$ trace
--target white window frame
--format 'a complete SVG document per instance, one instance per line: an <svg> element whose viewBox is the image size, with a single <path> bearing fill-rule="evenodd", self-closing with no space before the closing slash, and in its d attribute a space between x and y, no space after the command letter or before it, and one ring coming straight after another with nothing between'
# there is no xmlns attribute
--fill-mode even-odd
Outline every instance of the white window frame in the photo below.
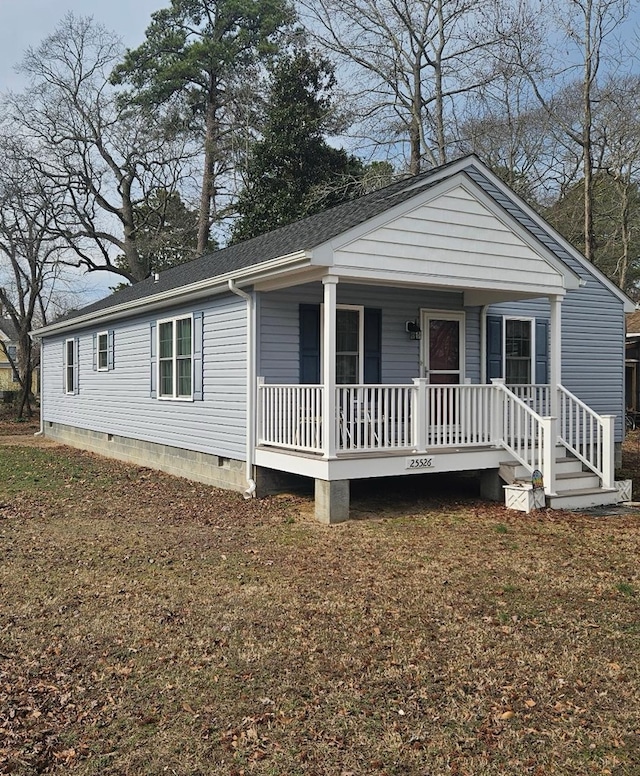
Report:
<svg viewBox="0 0 640 776"><path fill-rule="evenodd" d="M536 373L536 361L535 357L536 351L536 318L529 316L505 315L503 319L502 346L502 374L506 383L507 373L506 367L507 359L506 347L507 331L507 321L520 321L529 322L531 339L530 368L530 380L527 384L534 385Z"/></svg>
<svg viewBox="0 0 640 776"><path fill-rule="evenodd" d="M75 394L75 386L77 382L77 373L78 365L76 362L76 341L73 337L65 340L64 345L64 359L65 379L64 383L65 387L65 394L70 395ZM69 354L71 348L72 361L69 365Z"/></svg>
<svg viewBox="0 0 640 776"><path fill-rule="evenodd" d="M338 310L351 310L359 312L359 320L358 345L359 349L358 356L358 385L364 385L364 305L336 304L336 315ZM324 362L324 309L325 305L321 303L320 330L320 381L324 382L323 366ZM334 356L337 361L338 351L336 346Z"/></svg>
<svg viewBox="0 0 640 776"><path fill-rule="evenodd" d="M194 325L193 314L185 314L157 320L156 325L156 350L157 358L156 371L157 399L163 401L175 401L192 402L194 395ZM189 396L181 396L177 395L178 376L177 363L179 359L176 353L176 322L190 319L191 331L191 350L189 355L191 370L190 380L191 384L191 392ZM164 394L161 393L161 363L167 359L161 359L160 352L160 332L162 324L172 323L172 383L173 391L172 395Z"/></svg>
<svg viewBox="0 0 640 776"><path fill-rule="evenodd" d="M101 331L96 334L96 365L97 371L102 372L109 371L109 331ZM103 352L105 353L105 365L100 367L100 338L105 336L106 346Z"/></svg>
<svg viewBox="0 0 640 776"><path fill-rule="evenodd" d="M428 323L430 319L447 320L455 320L459 322L459 384L464 384L466 376L466 311L452 311L421 308L420 313L421 336L420 359L420 377L429 377L429 338ZM454 370L433 370L435 374L449 374Z"/></svg>

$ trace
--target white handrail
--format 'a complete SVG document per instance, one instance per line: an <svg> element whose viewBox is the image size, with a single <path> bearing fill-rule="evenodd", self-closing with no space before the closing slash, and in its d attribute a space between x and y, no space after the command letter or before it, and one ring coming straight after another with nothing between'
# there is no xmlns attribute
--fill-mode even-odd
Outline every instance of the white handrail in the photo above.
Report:
<svg viewBox="0 0 640 776"><path fill-rule="evenodd" d="M494 431L498 437L497 441L532 474L536 470L543 472L545 492L549 494L555 493L555 458L553 454L555 418L543 417L537 413L502 382L494 381L495 395L496 399L495 418L501 426Z"/></svg>
<svg viewBox="0 0 640 776"><path fill-rule="evenodd" d="M581 400L563 386L558 386L560 415L559 422L559 440L564 446L568 450L590 469L601 478L603 488L614 488L614 438L613 434L615 415L599 415Z"/></svg>

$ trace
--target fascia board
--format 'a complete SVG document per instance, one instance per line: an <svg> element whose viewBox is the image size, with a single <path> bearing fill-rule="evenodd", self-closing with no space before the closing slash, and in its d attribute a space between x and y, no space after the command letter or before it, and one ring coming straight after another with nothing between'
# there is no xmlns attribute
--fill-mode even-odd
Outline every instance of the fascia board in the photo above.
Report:
<svg viewBox="0 0 640 776"><path fill-rule="evenodd" d="M625 313L636 312L636 303L634 302L593 264L588 260L541 216L518 195L514 192L496 175L474 155L460 160L467 167L471 164L490 180L493 185L500 189L502 193L513 201L533 220L556 241L590 274L597 278L610 291L622 301Z"/></svg>
<svg viewBox="0 0 640 776"><path fill-rule="evenodd" d="M400 204L314 248L311 263L327 266L333 266L335 253L356 240L360 239L400 217L410 213L443 195L455 188L462 187L472 196L479 200L504 226L514 232L519 238L557 273L564 278L563 288L572 289L580 287L581 281L579 276L497 203L461 170L453 173L448 167L446 179L430 186L427 190Z"/></svg>
<svg viewBox="0 0 640 776"><path fill-rule="evenodd" d="M435 288L460 292L481 291L489 293L495 292L508 294L510 299L525 298L536 298L547 296L551 293L563 297L567 291L559 285L556 289L552 289L547 285L520 284L516 285L492 279L486 281L474 280L474 288L470 289L468 283L460 278L452 279L448 276L425 273L417 277L414 273L398 272L392 269L371 271L362 268L348 267L336 268L334 274L341 280L367 285L385 285L389 286Z"/></svg>
<svg viewBox="0 0 640 776"><path fill-rule="evenodd" d="M172 289L156 294L152 294L136 300L82 315L69 320L52 324L30 332L30 336L39 337L117 320L135 315L185 303L228 291L228 281L232 280L243 285L250 285L295 267L309 264L309 256L307 250L298 252L277 258L239 270L232 271L185 286Z"/></svg>

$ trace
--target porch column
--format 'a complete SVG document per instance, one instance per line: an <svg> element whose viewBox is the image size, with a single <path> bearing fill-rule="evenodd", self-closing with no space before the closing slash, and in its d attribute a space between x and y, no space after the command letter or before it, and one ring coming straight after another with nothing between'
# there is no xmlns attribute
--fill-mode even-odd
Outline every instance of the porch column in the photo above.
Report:
<svg viewBox="0 0 640 776"><path fill-rule="evenodd" d="M325 459L335 457L336 453L336 402L335 398L336 374L335 366L336 330L337 277L328 275L323 280L324 297L322 370L323 378L323 450Z"/></svg>
<svg viewBox="0 0 640 776"><path fill-rule="evenodd" d="M562 297L559 295L554 295L549 297L550 307L550 356L549 365L550 399L550 415L555 418L559 418L559 403L558 386L562 383L561 366L562 339L561 324L561 309Z"/></svg>

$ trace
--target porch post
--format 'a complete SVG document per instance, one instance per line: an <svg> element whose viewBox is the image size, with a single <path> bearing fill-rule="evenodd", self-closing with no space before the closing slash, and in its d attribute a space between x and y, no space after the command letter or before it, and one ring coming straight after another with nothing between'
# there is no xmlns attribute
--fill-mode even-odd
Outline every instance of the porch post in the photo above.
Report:
<svg viewBox="0 0 640 776"><path fill-rule="evenodd" d="M339 278L329 275L323 278L324 300L323 331L323 353L322 358L323 372L323 445L325 458L333 458L336 454L336 374L335 365L337 284Z"/></svg>
<svg viewBox="0 0 640 776"><path fill-rule="evenodd" d="M562 342L561 319L561 307L562 297L559 295L553 295L549 297L550 307L550 358L549 365L550 399L550 417L559 418L559 401L558 386L562 384L561 365Z"/></svg>

